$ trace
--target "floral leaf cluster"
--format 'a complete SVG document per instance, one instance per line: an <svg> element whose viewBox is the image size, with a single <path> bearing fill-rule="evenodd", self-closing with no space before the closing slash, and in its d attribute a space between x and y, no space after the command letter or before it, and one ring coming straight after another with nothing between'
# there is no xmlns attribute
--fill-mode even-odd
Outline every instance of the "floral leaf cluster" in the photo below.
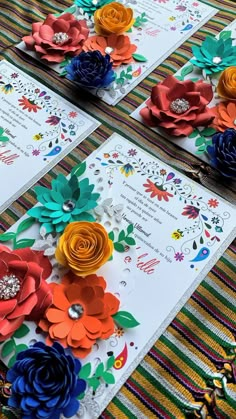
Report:
<svg viewBox="0 0 236 419"><path fill-rule="evenodd" d="M113 241L114 249L119 252L124 252L126 248L126 245L130 246L134 246L136 243L135 239L133 237L129 237L132 235L134 228L133 224L128 225L126 232L125 230L121 230L119 233L117 238L115 240L115 235L114 231L111 231L109 234L109 238Z"/></svg>

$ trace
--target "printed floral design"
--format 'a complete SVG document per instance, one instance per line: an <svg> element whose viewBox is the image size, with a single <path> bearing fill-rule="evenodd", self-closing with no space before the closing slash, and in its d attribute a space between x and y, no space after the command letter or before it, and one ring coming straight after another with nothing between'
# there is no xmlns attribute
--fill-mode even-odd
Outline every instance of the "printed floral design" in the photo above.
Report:
<svg viewBox="0 0 236 419"><path fill-rule="evenodd" d="M206 126L210 124L214 118L214 116L210 109L206 106L212 100L213 94L212 88L210 84L203 83L202 81L194 82L188 80L181 82L172 76L168 76L164 81L159 83L152 88L151 98L146 102L146 106L141 109L140 113L146 124L153 127L158 126L162 128L171 135L176 136L186 136L191 134L196 126Z"/></svg>
<svg viewBox="0 0 236 419"><path fill-rule="evenodd" d="M66 417L71 417L77 414L80 404L78 398L85 390L86 386L86 382L78 377L81 367L80 361L65 353L64 349L60 344L56 343L51 347L46 346L43 342L37 342L32 347L17 354L17 360L13 367L7 373L7 379L12 383L11 392L11 397L9 398L8 405L13 408L21 409L22 418L39 419L43 417L47 419L51 418L55 419L59 419L62 413Z"/></svg>
<svg viewBox="0 0 236 419"><path fill-rule="evenodd" d="M230 102L220 102L216 107L212 108L212 112L214 113L215 117L214 122L213 120L212 126L218 131L224 132L227 128L231 128L235 129L236 127L236 103Z"/></svg>
<svg viewBox="0 0 236 419"><path fill-rule="evenodd" d="M93 15L95 11L99 8L103 7L103 6L112 2L114 0L100 0L96 1L92 0L75 0L75 4L79 7L83 9L86 14L87 12L89 16Z"/></svg>
<svg viewBox="0 0 236 419"><path fill-rule="evenodd" d="M93 36L88 38L83 47L84 51L94 51L98 50L103 55L109 54L112 62L113 67L121 66L119 65L124 64L128 64L134 61L132 55L137 49L137 45L131 44L129 36L124 35L120 35L112 34L107 37L97 36Z"/></svg>
<svg viewBox="0 0 236 419"><path fill-rule="evenodd" d="M217 208L219 204L218 200L216 199L211 198L208 202L209 207L212 208Z"/></svg>
<svg viewBox="0 0 236 419"><path fill-rule="evenodd" d="M59 117L55 115L50 115L52 116L49 116L47 120L45 122L52 126L54 126L58 125L61 119L60 117L59 119Z"/></svg>
<svg viewBox="0 0 236 419"><path fill-rule="evenodd" d="M230 67L224 70L221 74L217 87L217 92L219 96L225 99L232 100L236 100L236 66L232 67Z"/></svg>
<svg viewBox="0 0 236 419"><path fill-rule="evenodd" d="M12 251L6 246L0 245L0 302L1 308L0 331L0 342L5 340L12 336L15 331L21 326L25 319L34 320L40 319L46 309L51 304L52 298L50 290L45 280L51 275L52 268L48 258L44 256L42 252L34 252L29 248L19 249Z"/></svg>
<svg viewBox="0 0 236 419"><path fill-rule="evenodd" d="M130 29L134 23L133 12L132 8L127 8L121 4L117 2L113 2L105 5L101 8L97 9L94 15L95 30L97 34L105 36L109 35L113 33L118 35L122 34Z"/></svg>
<svg viewBox="0 0 236 419"><path fill-rule="evenodd" d="M129 176L134 174L135 172L134 167L129 163L125 164L125 165L120 167L120 171L125 177L129 177Z"/></svg>
<svg viewBox="0 0 236 419"><path fill-rule="evenodd" d="M145 192L149 192L151 193L150 197L152 198L157 197L157 198L159 201L163 200L167 202L169 201L169 198L173 197L173 194L169 193L167 190L163 189L162 185L158 185L147 179L147 183L143 185L146 189L145 188Z"/></svg>
<svg viewBox="0 0 236 419"><path fill-rule="evenodd" d="M128 149L128 155L134 157L137 153L138 152L134 149L130 149L129 151Z"/></svg>
<svg viewBox="0 0 236 419"><path fill-rule="evenodd" d="M124 329L120 327L117 327L115 330L115 336L119 338L123 336L124 334Z"/></svg>
<svg viewBox="0 0 236 419"><path fill-rule="evenodd" d="M27 99L25 96L21 96L23 97L20 99L18 99L19 105L20 107L21 105L23 110L27 110L28 112L32 112L37 113L38 110L43 109L35 103L35 101Z"/></svg>
<svg viewBox="0 0 236 419"><path fill-rule="evenodd" d="M181 252L176 252L174 256L175 260L180 262L184 260L184 254Z"/></svg>
<svg viewBox="0 0 236 419"><path fill-rule="evenodd" d="M106 287L106 283L103 277L95 275L90 275L85 278L79 278L72 274L65 276L62 280L61 284L50 284L53 294L53 305L45 312L45 318L39 322L39 327L49 334L47 341L49 345L55 340L59 341L64 347L71 347L72 352L75 357L83 358L90 353L93 345L97 339L106 339L114 333L115 327L114 321L112 317L118 310L119 306L119 300L112 294L105 291Z"/></svg>
<svg viewBox="0 0 236 419"><path fill-rule="evenodd" d="M68 224L75 221L84 220L93 221L93 216L86 211L93 209L98 204L96 202L100 195L96 193L92 193L94 189L94 185L89 183L88 177L80 181L79 182L77 176L72 176L68 181L64 175L59 174L57 178L52 181L52 190L39 186L35 187L35 191L37 195L37 200L43 205L34 207L28 211L29 215L37 219L46 229L47 233L55 231L61 233Z"/></svg>
<svg viewBox="0 0 236 419"><path fill-rule="evenodd" d="M77 20L71 13L65 13L58 17L51 14L49 14L44 22L37 22L32 24L32 35L22 37L22 39L29 50L34 50L41 55L41 58L49 62L61 63L64 59L65 55L68 54L71 56L78 55L82 50L83 43L88 38L89 30L85 20Z"/></svg>
<svg viewBox="0 0 236 419"><path fill-rule="evenodd" d="M183 232L178 229L179 230L174 231L171 236L174 240L178 240L182 238L183 236Z"/></svg>
<svg viewBox="0 0 236 419"><path fill-rule="evenodd" d="M75 275L84 276L94 273L110 259L113 251L113 243L109 238L108 233L102 225L94 222L84 222L75 222L71 223L66 227L64 232L59 239L58 246L55 253L56 258L61 265L70 269Z"/></svg>
<svg viewBox="0 0 236 419"><path fill-rule="evenodd" d="M200 209L191 205L186 205L188 206L184 207L184 212L183 210L182 215L186 216L190 219L196 219L198 217L200 210Z"/></svg>
<svg viewBox="0 0 236 419"><path fill-rule="evenodd" d="M236 129L228 129L221 133L217 133L213 135L212 142L212 146L208 146L207 151L210 157L212 165L216 168L225 176L231 178L236 178Z"/></svg>
<svg viewBox="0 0 236 419"><path fill-rule="evenodd" d="M43 135L41 133L37 133L39 134L35 134L33 137L34 142L35 141L39 141L43 139Z"/></svg>
<svg viewBox="0 0 236 419"><path fill-rule="evenodd" d="M1 91L5 94L9 94L13 92L14 90L14 88L12 84L11 83L7 83L5 84L1 87Z"/></svg>

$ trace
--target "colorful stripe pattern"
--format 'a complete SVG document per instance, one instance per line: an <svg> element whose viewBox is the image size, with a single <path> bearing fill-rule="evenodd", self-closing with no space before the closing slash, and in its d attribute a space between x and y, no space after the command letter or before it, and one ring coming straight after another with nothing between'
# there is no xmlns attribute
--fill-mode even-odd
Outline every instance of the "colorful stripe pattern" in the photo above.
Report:
<svg viewBox="0 0 236 419"><path fill-rule="evenodd" d="M232 419L236 418L236 351L235 332L236 328L235 299L236 278L235 273L235 246L232 244L195 292L191 298L147 355L101 416L102 419L149 418L179 419L186 418L201 418ZM204 2L219 9L219 12L115 107L111 107L94 98L75 90L69 81L61 78L42 64L39 64L15 48L21 37L30 31L32 21L39 20L49 13L55 13L63 10L71 5L71 0L1 0L0 15L0 59L5 58L82 108L102 122L101 126L40 181L40 185L48 186L52 179L60 172L67 174L72 167L87 156L100 145L115 131L119 133L151 153L180 169L187 172L199 171L200 162L195 158L141 125L129 117L130 113L149 96L152 86L167 75L176 72L191 56L191 44L199 45L207 34L215 35L231 22L236 16L235 0L205 0ZM36 202L32 188L20 198L0 216L0 231L4 232Z"/></svg>

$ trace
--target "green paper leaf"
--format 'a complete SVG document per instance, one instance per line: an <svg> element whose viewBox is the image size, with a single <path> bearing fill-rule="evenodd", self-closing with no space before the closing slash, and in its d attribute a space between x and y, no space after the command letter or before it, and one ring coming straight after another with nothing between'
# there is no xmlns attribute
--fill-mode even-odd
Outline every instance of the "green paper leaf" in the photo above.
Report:
<svg viewBox="0 0 236 419"><path fill-rule="evenodd" d="M121 230L119 234L118 239L119 242L124 240L125 238L125 231L123 230Z"/></svg>
<svg viewBox="0 0 236 419"><path fill-rule="evenodd" d="M187 136L190 138L195 138L198 134L199 136L199 131L196 129L189 135Z"/></svg>
<svg viewBox="0 0 236 419"><path fill-rule="evenodd" d="M104 372L102 377L104 381L108 384L113 384L115 383L115 379L112 373L110 372Z"/></svg>
<svg viewBox="0 0 236 419"><path fill-rule="evenodd" d="M199 155L205 152L206 150L206 145L201 145L203 146L200 146L196 152L196 154L200 154Z"/></svg>
<svg viewBox="0 0 236 419"><path fill-rule="evenodd" d="M17 345L15 349L16 349L16 354L20 353L21 352L26 350L27 348L28 350L28 346L25 344L21 344Z"/></svg>
<svg viewBox="0 0 236 419"><path fill-rule="evenodd" d="M96 369L95 373L95 377L99 378L100 377L103 375L104 371L104 364L102 363L100 363Z"/></svg>
<svg viewBox="0 0 236 419"><path fill-rule="evenodd" d="M133 224L129 224L127 228L127 233L130 234L132 233L134 229L134 225Z"/></svg>
<svg viewBox="0 0 236 419"><path fill-rule="evenodd" d="M22 240L17 241L14 246L14 249L24 248L33 246L33 245L35 241L35 239L20 239Z"/></svg>
<svg viewBox="0 0 236 419"><path fill-rule="evenodd" d="M87 381L88 385L93 388L93 389L95 393L100 384L100 380L99 382L98 378L94 377L90 378Z"/></svg>
<svg viewBox="0 0 236 419"><path fill-rule="evenodd" d="M57 17L58 17L62 15L63 14L67 13L71 13L71 14L75 13L77 8L76 5L73 5L63 11L63 13L57 13L53 15Z"/></svg>
<svg viewBox="0 0 236 419"><path fill-rule="evenodd" d="M0 242L5 242L11 240L15 237L15 233L11 232L6 232L8 233L4 233L0 235Z"/></svg>
<svg viewBox="0 0 236 419"><path fill-rule="evenodd" d="M64 69L59 75L59 77L65 77L67 74L67 70Z"/></svg>
<svg viewBox="0 0 236 419"><path fill-rule="evenodd" d="M227 39L231 38L232 32L233 31L222 31L219 36L219 39L227 40Z"/></svg>
<svg viewBox="0 0 236 419"><path fill-rule="evenodd" d="M86 168L86 163L85 161L81 163L73 168L71 172L71 176L73 175L77 175L75 176L79 177L85 172Z"/></svg>
<svg viewBox="0 0 236 419"><path fill-rule="evenodd" d="M183 68L181 72L181 76L184 78L185 76L189 74L193 71L194 67L192 64L189 65Z"/></svg>
<svg viewBox="0 0 236 419"><path fill-rule="evenodd" d="M109 235L110 240L114 241L115 236L113 231L109 232L108 237Z"/></svg>
<svg viewBox="0 0 236 419"><path fill-rule="evenodd" d="M136 242L134 238L130 237L126 237L125 239L125 243L126 241L127 245L132 246L136 244Z"/></svg>
<svg viewBox="0 0 236 419"><path fill-rule="evenodd" d="M7 357L9 355L14 351L15 347L14 341L11 338L9 341L5 342L1 350L1 354L3 358Z"/></svg>
<svg viewBox="0 0 236 419"><path fill-rule="evenodd" d="M18 235L22 232L28 229L35 223L35 219L32 217L28 217L30 218L25 219L18 225L16 233Z"/></svg>
<svg viewBox="0 0 236 419"><path fill-rule="evenodd" d="M201 131L201 135L208 136L206 137L211 136L216 133L216 130L214 128L208 127L210 128L206 128Z"/></svg>
<svg viewBox="0 0 236 419"><path fill-rule="evenodd" d="M86 379L85 380L90 376L91 372L91 363L88 363L83 366L82 367L79 373L79 377L82 379Z"/></svg>
<svg viewBox="0 0 236 419"><path fill-rule="evenodd" d="M111 369L113 366L115 361L115 357L113 355L108 358L106 366L107 370Z"/></svg>
<svg viewBox="0 0 236 419"><path fill-rule="evenodd" d="M82 393L80 393L77 397L76 396L77 400L82 400L84 398L85 394L85 392L84 392Z"/></svg>
<svg viewBox="0 0 236 419"><path fill-rule="evenodd" d="M124 244L123 246L121 243L115 242L114 245L114 249L119 252L124 252L125 250Z"/></svg>
<svg viewBox="0 0 236 419"><path fill-rule="evenodd" d="M120 311L118 312L112 316L115 322L120 326L124 328L132 328L138 326L140 323L134 318L132 314L126 311Z"/></svg>
<svg viewBox="0 0 236 419"><path fill-rule="evenodd" d="M205 138L203 137L198 137L195 142L195 146L197 147L202 145L205 144Z"/></svg>
<svg viewBox="0 0 236 419"><path fill-rule="evenodd" d="M132 54L132 56L136 61L141 62L147 62L147 58L142 55L138 54Z"/></svg>
<svg viewBox="0 0 236 419"><path fill-rule="evenodd" d="M21 338L25 336L29 333L30 330L28 326L24 324L22 324L19 329L17 329L13 335L14 338Z"/></svg>
<svg viewBox="0 0 236 419"><path fill-rule="evenodd" d="M11 357L8 363L8 367L10 368L13 367L14 363L15 365L16 359L16 355L15 355Z"/></svg>

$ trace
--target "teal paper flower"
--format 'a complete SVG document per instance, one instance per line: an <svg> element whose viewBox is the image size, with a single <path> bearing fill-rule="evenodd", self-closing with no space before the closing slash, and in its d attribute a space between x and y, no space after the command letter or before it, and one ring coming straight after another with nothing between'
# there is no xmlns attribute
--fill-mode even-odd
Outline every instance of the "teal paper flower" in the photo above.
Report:
<svg viewBox="0 0 236 419"><path fill-rule="evenodd" d="M38 220L42 225L46 229L47 233L56 232L60 233L63 232L67 224L76 221L94 221L94 217L87 212L97 206L97 201L100 195L97 193L92 193L94 186L93 184L89 184L89 179L85 178L79 182L76 175L72 175L69 181L64 175L59 174L57 178L52 181L52 189L48 189L44 187L39 186L35 188L38 200L43 206L37 206L29 210L28 214Z"/></svg>
<svg viewBox="0 0 236 419"><path fill-rule="evenodd" d="M221 39L217 40L217 39L211 37L207 37L199 48L198 46L192 46L192 51L195 57L191 59L191 63L200 68L205 70L206 75L223 71L227 67L236 65L236 46L232 45L232 38L225 39L227 40Z"/></svg>
<svg viewBox="0 0 236 419"><path fill-rule="evenodd" d="M86 13L90 16L93 15L96 10L102 7L107 4L108 4L115 0L76 0L75 3L77 6L83 9L85 13Z"/></svg>

